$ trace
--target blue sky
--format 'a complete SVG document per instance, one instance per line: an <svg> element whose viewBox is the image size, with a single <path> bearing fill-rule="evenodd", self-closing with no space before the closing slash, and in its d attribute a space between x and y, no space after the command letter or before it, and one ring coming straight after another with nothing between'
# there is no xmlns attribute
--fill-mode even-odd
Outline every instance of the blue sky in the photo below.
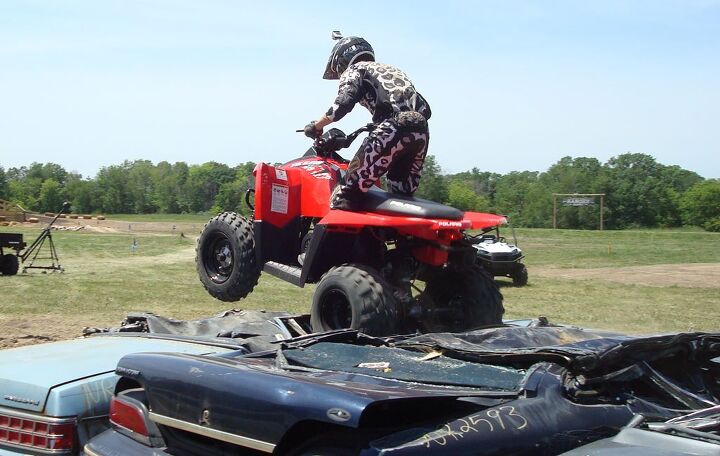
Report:
<svg viewBox="0 0 720 456"><path fill-rule="evenodd" d="M432 106L430 151L447 173L476 168L503 173L515 170L544 170L564 156L595 157L602 161L627 151L651 154L662 164L675 164L711 179L720 175L720 1L462 1L270 2L154 0L91 0L37 1L3 0L0 4L0 166L7 167L52 161L91 178L100 168L129 159L197 163L213 160L231 165L247 161L284 162L301 154L310 143L294 131L327 110L337 92L336 82L320 79L332 42L331 29L366 37L375 47L377 59L403 68ZM348 132L369 120L369 114L359 106L337 125Z"/></svg>

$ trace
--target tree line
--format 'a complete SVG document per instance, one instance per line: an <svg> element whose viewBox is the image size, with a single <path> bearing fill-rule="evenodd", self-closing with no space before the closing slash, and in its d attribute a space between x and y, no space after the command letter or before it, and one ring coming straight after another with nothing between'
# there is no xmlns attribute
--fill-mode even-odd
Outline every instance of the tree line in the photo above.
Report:
<svg viewBox="0 0 720 456"><path fill-rule="evenodd" d="M564 157L544 172L526 171L501 174L483 171L477 168L454 174L444 174L433 155L427 157L420 186L416 196L445 203L463 210L485 211L508 215L515 226L551 228L553 217L553 193L605 193L604 217L607 228L700 226L709 231L720 231L720 180L703 178L695 172L659 163L650 155L626 152L603 163L594 158L580 157ZM85 178L54 163L33 163L29 166L0 168L0 197L19 204L29 211L56 212L64 201L70 201L75 213L136 214L217 212L225 210L249 213L243 199L246 189L253 185L252 173L255 163L249 162L232 167L217 162L189 165L183 162L169 163L165 161L155 164L146 160L135 160L102 168L94 178ZM579 207L557 206L557 223L560 228L594 229L599 226L599 199L594 205Z"/></svg>

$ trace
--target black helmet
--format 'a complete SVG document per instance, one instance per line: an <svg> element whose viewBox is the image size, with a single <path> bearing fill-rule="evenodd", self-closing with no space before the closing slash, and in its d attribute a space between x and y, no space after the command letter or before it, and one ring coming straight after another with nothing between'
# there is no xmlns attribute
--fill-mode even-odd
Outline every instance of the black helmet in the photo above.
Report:
<svg viewBox="0 0 720 456"><path fill-rule="evenodd" d="M368 60L373 61L375 60L373 48L366 40L360 37L344 37L338 32L333 32L333 39L339 40L333 48L330 55L323 77L325 79L339 79L340 75L352 64L358 61ZM362 56L362 60L357 60Z"/></svg>

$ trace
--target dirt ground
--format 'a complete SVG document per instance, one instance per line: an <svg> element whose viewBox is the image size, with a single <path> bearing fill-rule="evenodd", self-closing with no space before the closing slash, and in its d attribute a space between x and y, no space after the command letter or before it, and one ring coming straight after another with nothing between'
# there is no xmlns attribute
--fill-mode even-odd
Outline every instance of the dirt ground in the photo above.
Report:
<svg viewBox="0 0 720 456"><path fill-rule="evenodd" d="M647 286L665 287L670 286L712 288L720 288L720 264L675 264L613 268L577 269L565 269L549 267L535 267L530 270L531 276L553 279L578 280L595 280ZM0 349L66 339L80 336L78 328L84 326L98 326L104 323L95 321L82 321L82 316L75 315L66 317L38 315L25 318L0 316ZM120 322L106 322L107 325L118 325ZM155 256L153 261L158 261Z"/></svg>
<svg viewBox="0 0 720 456"><path fill-rule="evenodd" d="M59 229L80 228L89 232L102 233L151 233L178 234L182 232L186 235L195 236L201 231L204 223L181 222L176 223L160 222L132 222L113 220L77 219L61 218L56 220L53 226ZM45 227L53 218L42 215L34 214L32 215L39 219L38 223L23 223L22 226L32 226Z"/></svg>
<svg viewBox="0 0 720 456"><path fill-rule="evenodd" d="M59 317L61 316L32 315L23 318L0 316L0 349L9 348L74 338L82 335L78 331L78 327L97 325L98 322L84 321L76 316ZM113 325L118 326L119 321Z"/></svg>
<svg viewBox="0 0 720 456"><path fill-rule="evenodd" d="M86 326L118 326L120 321L101 323L88 318L86 322L78 315L64 317L60 316L33 315L23 318L11 317L0 314L0 349L68 339L82 336L77 329ZM137 232L157 234L167 233L174 234L182 232L194 237L199 233L203 225L199 223L183 223L173 224L165 222L128 222L108 220L58 219L54 226L60 229L81 229L89 232L102 233L126 233ZM146 261L162 264L175 261L180 257L193 256L193 248L166 255L148 257ZM23 223L22 226L45 226L53 218L35 215L39 219L38 223ZM116 268L123 266L123 261L104 260L102 268Z"/></svg>

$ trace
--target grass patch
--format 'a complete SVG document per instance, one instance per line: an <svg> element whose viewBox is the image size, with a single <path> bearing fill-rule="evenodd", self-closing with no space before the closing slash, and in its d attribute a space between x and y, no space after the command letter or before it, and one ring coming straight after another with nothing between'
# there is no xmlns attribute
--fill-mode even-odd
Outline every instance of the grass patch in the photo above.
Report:
<svg viewBox="0 0 720 456"><path fill-rule="evenodd" d="M79 328L89 323L96 326L117 325L128 312L147 311L178 318L197 318L211 315L230 308L281 310L309 312L314 285L301 289L264 274L257 288L245 299L236 303L224 303L211 298L205 291L197 278L194 261L195 237L153 233L115 234L58 231L53 235L65 274L33 272L0 278L0 318L24 318L30 320L35 316L52 316L59 324L78 325L68 331L68 337L79 333ZM507 318L521 318L545 315L552 321L569 323L581 326L644 333L664 331L713 330L720 328L719 296L717 284L710 283L707 288L654 287L613 283L596 280L580 280L544 278L533 275L533 268L611 268L624 266L698 262L720 263L720 234L691 231L588 231L521 229L518 233L519 242L527 256L531 284L521 288L502 286ZM43 227L0 227L0 232L23 232L29 244ZM138 243L137 251L130 250L134 237Z"/></svg>
<svg viewBox="0 0 720 456"><path fill-rule="evenodd" d="M566 323L588 328L609 329L637 333L653 333L669 331L717 331L720 327L720 314L717 310L718 302L718 288L653 287L621 284L586 280L556 280L531 277L529 285L521 288L501 287L505 300L506 318L522 318L546 316L553 322Z"/></svg>
<svg viewBox="0 0 720 456"><path fill-rule="evenodd" d="M516 229L519 244L526 256L525 262L530 266L554 266L564 268L590 268L661 264L694 263L720 263L720 234L693 230L664 230L590 231L539 229ZM503 234L512 239L509 230Z"/></svg>

